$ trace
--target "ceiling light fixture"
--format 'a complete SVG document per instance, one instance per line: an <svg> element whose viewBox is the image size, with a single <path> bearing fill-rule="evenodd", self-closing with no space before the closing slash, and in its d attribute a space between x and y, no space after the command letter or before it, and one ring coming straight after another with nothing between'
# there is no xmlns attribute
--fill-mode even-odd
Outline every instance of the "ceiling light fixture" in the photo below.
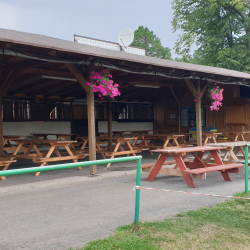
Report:
<svg viewBox="0 0 250 250"><path fill-rule="evenodd" d="M76 81L78 80L74 78L62 77L53 76L45 75L41 75L41 78L51 79L58 80L72 81Z"/></svg>
<svg viewBox="0 0 250 250"><path fill-rule="evenodd" d="M159 86L149 85L145 85L135 84L134 87L138 87L151 88L156 88L157 89L161 87Z"/></svg>

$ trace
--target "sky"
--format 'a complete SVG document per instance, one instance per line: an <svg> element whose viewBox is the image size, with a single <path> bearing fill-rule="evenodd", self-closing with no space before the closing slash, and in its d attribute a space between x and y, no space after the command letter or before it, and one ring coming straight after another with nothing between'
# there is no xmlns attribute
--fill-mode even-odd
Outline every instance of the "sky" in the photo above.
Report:
<svg viewBox="0 0 250 250"><path fill-rule="evenodd" d="M74 34L112 42L118 42L118 35L121 30L125 28L129 28L134 31L140 26L148 27L152 32L159 37L164 47L170 47L173 59L177 56L174 52L173 48L177 38L177 33L173 33L171 23L173 11L171 7L171 0L79 0L0 0L0 28L11 29L20 31L45 35L61 39L72 41L74 40Z"/></svg>

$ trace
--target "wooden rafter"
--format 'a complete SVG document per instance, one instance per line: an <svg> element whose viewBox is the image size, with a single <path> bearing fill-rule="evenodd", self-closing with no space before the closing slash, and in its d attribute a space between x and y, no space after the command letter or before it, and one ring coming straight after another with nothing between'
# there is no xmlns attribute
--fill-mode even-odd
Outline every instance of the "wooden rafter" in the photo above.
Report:
<svg viewBox="0 0 250 250"><path fill-rule="evenodd" d="M66 65L72 74L73 76L74 74L74 76L82 87L86 93L89 93L90 89L88 85L86 84L86 80L81 73L74 64L66 64Z"/></svg>

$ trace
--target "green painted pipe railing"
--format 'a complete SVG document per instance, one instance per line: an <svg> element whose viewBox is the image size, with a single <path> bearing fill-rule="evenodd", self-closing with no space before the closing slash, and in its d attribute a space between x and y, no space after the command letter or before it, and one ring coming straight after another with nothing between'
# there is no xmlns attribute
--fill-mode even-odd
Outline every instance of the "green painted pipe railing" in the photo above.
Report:
<svg viewBox="0 0 250 250"><path fill-rule="evenodd" d="M245 145L245 194L248 194L248 150L249 152L248 148L250 145L250 144L246 144L248 145Z"/></svg>
<svg viewBox="0 0 250 250"><path fill-rule="evenodd" d="M141 162L142 156L140 155L138 156L124 157L111 159L107 159L91 161L73 163L63 164L54 165L37 167L26 168L10 170L0 171L0 176L6 176L23 174L39 172L42 172L54 170L59 170L72 168L89 166L94 165L98 165L111 163L115 163L133 161L135 160L137 163L137 171L136 182L136 186L140 187ZM135 219L134 221L136 225L139 223L139 216L140 194L140 189L136 189L135 210Z"/></svg>

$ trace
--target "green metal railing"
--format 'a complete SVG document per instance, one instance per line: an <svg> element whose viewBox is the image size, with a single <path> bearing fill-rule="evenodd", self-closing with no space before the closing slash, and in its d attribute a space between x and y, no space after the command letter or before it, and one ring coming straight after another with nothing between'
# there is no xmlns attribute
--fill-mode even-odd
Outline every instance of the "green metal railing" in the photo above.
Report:
<svg viewBox="0 0 250 250"><path fill-rule="evenodd" d="M248 194L248 150L249 152L248 148L250 145L250 144L246 144L248 145L245 145L245 194Z"/></svg>
<svg viewBox="0 0 250 250"><path fill-rule="evenodd" d="M98 165L111 163L115 163L133 161L135 160L137 163L137 171L136 182L136 186L140 187L141 166L141 162L142 156L140 155L138 156L124 157L111 159L107 159L92 161L81 162L64 164L53 165L47 166L35 167L18 169L10 170L0 171L0 176L6 176L23 174L39 172L43 172L47 171L56 170L66 169L80 167L84 167L94 165ZM135 219L134 221L136 225L139 223L139 216L140 194L140 189L136 189L135 210Z"/></svg>

